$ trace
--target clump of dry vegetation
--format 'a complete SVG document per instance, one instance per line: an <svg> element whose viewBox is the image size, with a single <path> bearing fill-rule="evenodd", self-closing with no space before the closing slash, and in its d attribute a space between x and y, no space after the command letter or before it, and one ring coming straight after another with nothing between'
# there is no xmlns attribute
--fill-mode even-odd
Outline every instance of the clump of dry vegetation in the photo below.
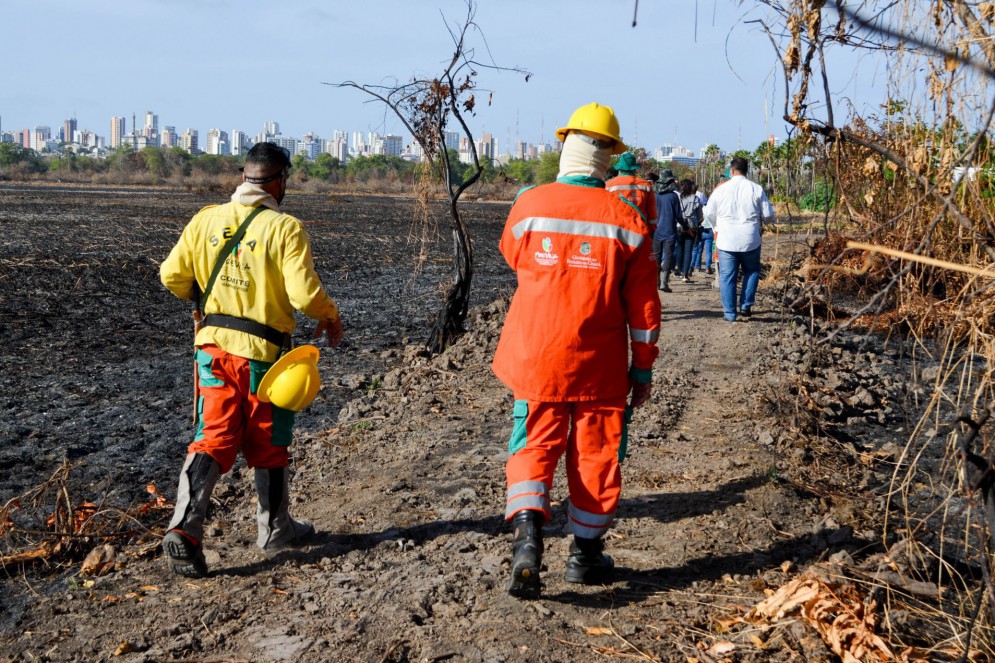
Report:
<svg viewBox="0 0 995 663"><path fill-rule="evenodd" d="M147 485L148 501L125 509L113 508L74 497L70 489L71 464L64 462L48 480L9 500L0 509L0 568L9 575L19 573L25 566L36 565L54 566L81 563L80 575L104 575L127 558L152 554L159 548L165 518L172 512L172 506L153 484Z"/></svg>
<svg viewBox="0 0 995 663"><path fill-rule="evenodd" d="M794 308L832 320L820 340L827 345L847 326L884 333L910 357L923 389L911 400L919 420L909 427L906 444L895 464L882 521L886 545L901 542L902 562L885 554L881 568L899 574L906 582L927 583L932 591L921 594L876 575L849 573L864 593L863 610L877 602L891 619L886 620L892 639L934 644L933 657L971 659L995 655L995 586L992 582L995 518L993 487L992 367L995 363L995 173L991 122L995 113L995 5L954 0L845 3L838 0L771 0L760 3L771 10L758 24L767 32L780 63L785 85L784 118L797 132L795 139L809 143L820 173L832 184L835 207L824 215L823 234L810 236L808 260L794 266L803 282L790 301ZM838 53L887 59L890 96L875 115L838 117L831 83L850 73L833 68ZM916 653L889 653L868 639L860 660L914 660ZM854 609L832 610L833 615L856 614Z"/></svg>

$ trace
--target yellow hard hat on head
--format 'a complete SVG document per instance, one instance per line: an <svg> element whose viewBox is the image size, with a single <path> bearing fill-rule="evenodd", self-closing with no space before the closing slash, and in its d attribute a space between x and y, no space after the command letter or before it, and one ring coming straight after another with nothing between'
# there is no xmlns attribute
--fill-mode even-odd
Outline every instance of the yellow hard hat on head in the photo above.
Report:
<svg viewBox="0 0 995 663"><path fill-rule="evenodd" d="M565 141L566 136L569 131L579 131L596 134L609 138L615 141L612 147L612 154L621 154L627 151L627 147L620 138L620 126L612 108L596 103L591 103L577 109L571 116L567 125L557 130L556 135L561 142Z"/></svg>
<svg viewBox="0 0 995 663"><path fill-rule="evenodd" d="M296 412L303 410L313 401L317 394L321 383L316 361L320 355L318 348L312 345L305 345L292 350L272 365L258 385L257 396L261 402L272 402L275 406Z"/></svg>

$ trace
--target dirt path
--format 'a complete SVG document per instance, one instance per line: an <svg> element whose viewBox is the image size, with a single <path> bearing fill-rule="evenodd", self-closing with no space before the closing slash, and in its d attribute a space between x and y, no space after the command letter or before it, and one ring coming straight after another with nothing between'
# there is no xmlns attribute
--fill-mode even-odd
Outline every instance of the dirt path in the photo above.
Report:
<svg viewBox="0 0 995 663"><path fill-rule="evenodd" d="M793 567L854 543L851 529L830 518L833 504L782 479L808 462L768 409L766 396L784 386L785 353L795 335L764 290L750 322L724 322L717 294L703 274L692 285L678 283L664 298L662 350L654 372L654 397L633 421L621 506L608 546L618 565L614 583L605 587L577 587L561 580L567 545L562 471L553 490L555 519L546 529L547 547L543 599L531 603L514 600L506 594L511 534L502 519L511 395L488 370L513 282L493 247L504 210L479 211L480 305L472 310L468 334L443 355L430 359L406 337L420 320L398 313L412 293L391 292L386 314L361 289L373 279L386 279L388 266L338 265L330 284L353 323L350 351L326 354L321 361L326 388L304 421L295 445L295 514L314 521L320 533L305 548L267 559L255 551L254 499L249 471L240 465L219 483L206 535L211 577L193 582L169 575L161 558L132 559L109 575L86 581L67 568L46 577L31 575L5 580L0 659L166 661L170 660L583 661L623 655L668 661L697 655L726 637L717 619L742 612L786 581ZM761 644L739 637L736 660L782 660L825 651L809 638L785 630ZM176 441L154 470L132 467L127 472L171 477L159 483L170 498L180 457ZM340 227L324 238L321 224L313 226L317 255L353 237ZM184 392L176 397L169 421L185 415ZM174 378L178 389L185 388L185 371ZM178 306L168 314L179 320L187 314Z"/></svg>

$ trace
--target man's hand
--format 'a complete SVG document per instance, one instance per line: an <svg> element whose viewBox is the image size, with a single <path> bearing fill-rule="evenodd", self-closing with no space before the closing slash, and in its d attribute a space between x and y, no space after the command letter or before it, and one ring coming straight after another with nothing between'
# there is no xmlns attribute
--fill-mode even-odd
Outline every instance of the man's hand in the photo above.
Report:
<svg viewBox="0 0 995 663"><path fill-rule="evenodd" d="M638 408L648 402L650 398L652 389L652 383L640 383L632 382L631 399L630 405L634 408Z"/></svg>
<svg viewBox="0 0 995 663"><path fill-rule="evenodd" d="M337 318L334 320L324 320L319 322L313 336L314 339L319 339L323 332L327 332L327 347L333 348L338 347L343 339L344 334L341 320Z"/></svg>

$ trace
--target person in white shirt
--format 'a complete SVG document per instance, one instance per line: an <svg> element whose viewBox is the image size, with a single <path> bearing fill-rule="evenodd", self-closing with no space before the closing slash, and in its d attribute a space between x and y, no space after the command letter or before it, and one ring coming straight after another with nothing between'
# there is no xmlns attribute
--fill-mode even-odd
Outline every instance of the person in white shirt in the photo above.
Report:
<svg viewBox="0 0 995 663"><path fill-rule="evenodd" d="M748 162L742 157L733 158L730 165L731 179L714 190L705 207L705 218L716 232L716 246L719 256L719 280L725 320L732 322L737 321L737 316L748 317L751 313L760 276L761 224L774 222L775 216L773 208L761 186L747 179ZM737 283L740 270L743 274L743 287L737 302Z"/></svg>

